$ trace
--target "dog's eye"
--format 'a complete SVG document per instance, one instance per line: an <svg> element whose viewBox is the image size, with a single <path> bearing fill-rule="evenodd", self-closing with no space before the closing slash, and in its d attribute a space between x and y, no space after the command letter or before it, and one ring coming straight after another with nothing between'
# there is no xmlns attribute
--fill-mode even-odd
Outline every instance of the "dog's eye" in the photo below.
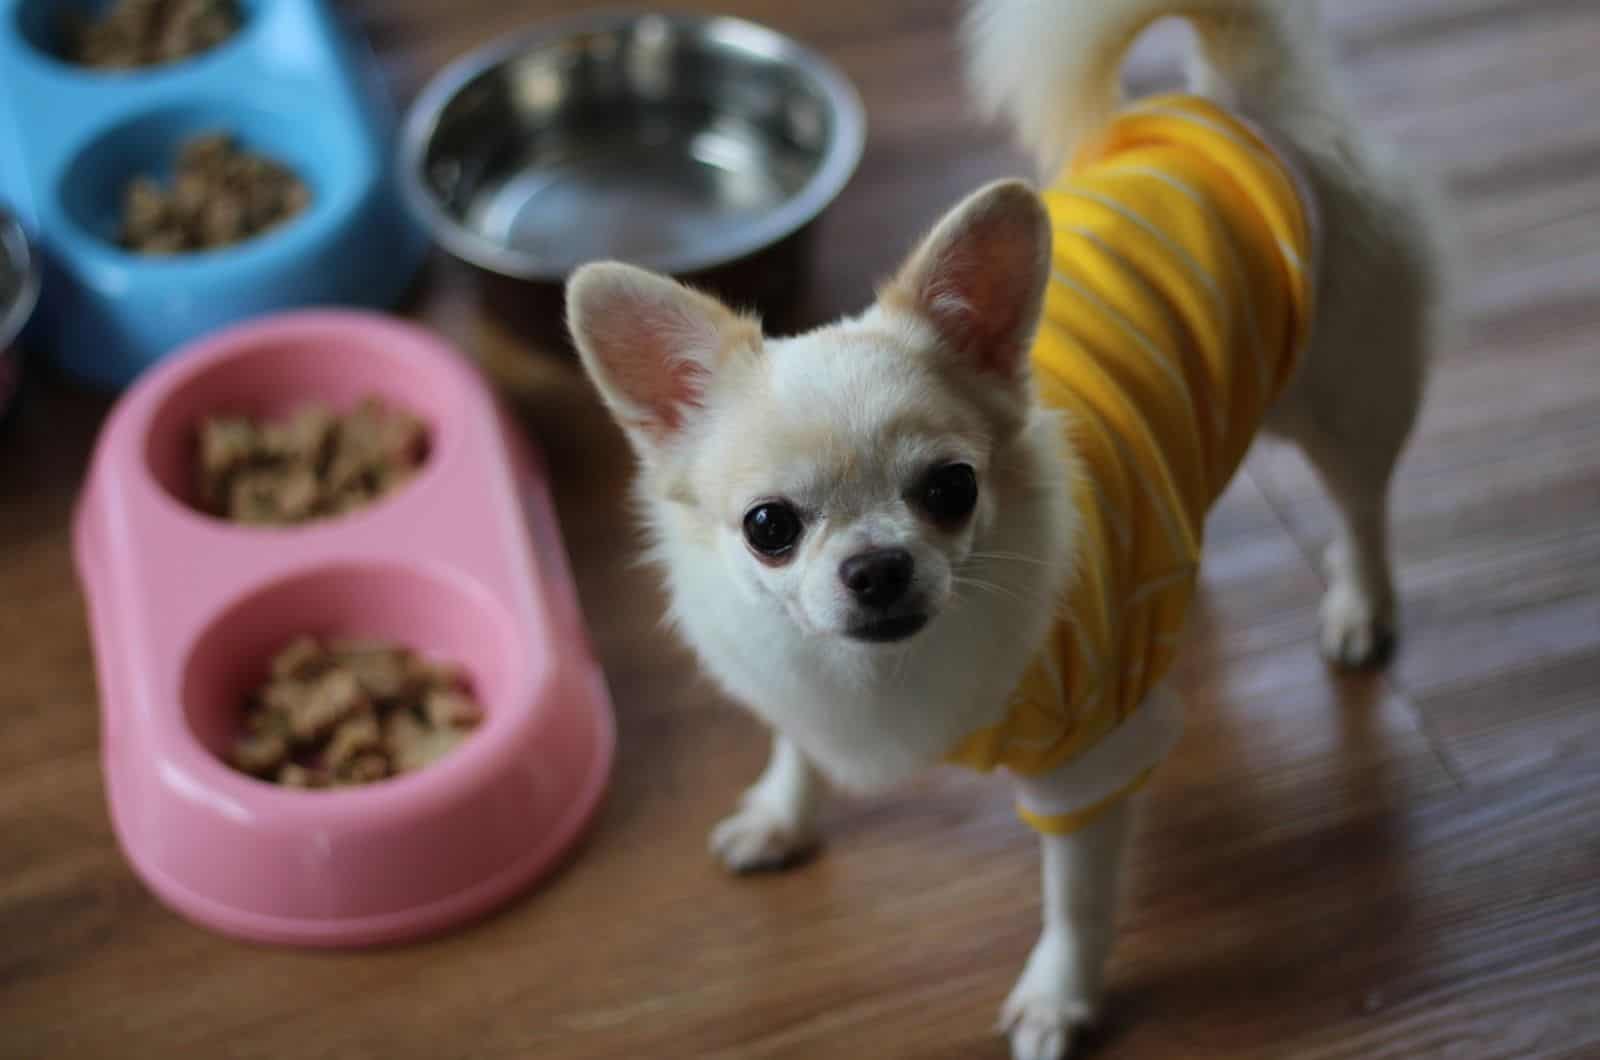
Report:
<svg viewBox="0 0 1600 1060"><path fill-rule="evenodd" d="M974 509L978 496L978 485L974 469L970 465L957 463L940 466L929 472L918 488L916 500L932 519L939 523L954 524L966 518Z"/></svg>
<svg viewBox="0 0 1600 1060"><path fill-rule="evenodd" d="M760 554L774 558L783 556L792 549L801 532L801 521L793 507L785 502L766 502L752 509L745 515L743 525L745 537L750 546Z"/></svg>

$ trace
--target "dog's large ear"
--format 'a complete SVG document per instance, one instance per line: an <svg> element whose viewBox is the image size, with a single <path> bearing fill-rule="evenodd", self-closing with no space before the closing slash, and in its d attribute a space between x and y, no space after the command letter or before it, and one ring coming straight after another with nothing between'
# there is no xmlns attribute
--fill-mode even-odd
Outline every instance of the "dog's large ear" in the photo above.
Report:
<svg viewBox="0 0 1600 1060"><path fill-rule="evenodd" d="M704 405L713 377L736 357L753 355L761 345L760 325L733 312L717 300L661 276L633 266L609 262L582 266L569 280L566 293L567 320L581 358L619 422L639 444L660 447L670 442Z"/></svg>
<svg viewBox="0 0 1600 1060"><path fill-rule="evenodd" d="M1025 379L1030 345L1039 319L1050 268L1051 229L1043 204L1027 183L1013 180L992 183L978 190L949 212L914 252L879 296L885 305L918 314L933 326L945 346L977 371L1010 380Z"/></svg>

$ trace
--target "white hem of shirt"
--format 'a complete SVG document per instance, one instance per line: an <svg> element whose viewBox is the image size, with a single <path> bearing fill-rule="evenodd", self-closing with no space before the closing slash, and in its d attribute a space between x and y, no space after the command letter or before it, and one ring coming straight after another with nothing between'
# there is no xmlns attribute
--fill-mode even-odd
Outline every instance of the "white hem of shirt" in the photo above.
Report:
<svg viewBox="0 0 1600 1060"><path fill-rule="evenodd" d="M1140 706L1113 731L1074 758L1042 776L1015 776L1018 805L1031 814L1043 817L1063 816L1085 810L1119 793L1168 756L1182 734L1183 722L1182 702L1163 682L1150 692Z"/></svg>

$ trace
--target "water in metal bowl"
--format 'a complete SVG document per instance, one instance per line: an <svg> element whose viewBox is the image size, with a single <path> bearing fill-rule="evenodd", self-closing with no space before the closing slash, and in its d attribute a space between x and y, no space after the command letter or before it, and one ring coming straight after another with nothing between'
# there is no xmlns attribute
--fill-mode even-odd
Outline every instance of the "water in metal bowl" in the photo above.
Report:
<svg viewBox="0 0 1600 1060"><path fill-rule="evenodd" d="M563 22L489 45L446 69L424 93L408 119L404 167L410 200L448 251L493 273L554 283L585 261L613 257L681 276L724 265L758 251L800 230L838 194L859 161L864 135L860 104L849 84L821 58L773 31L735 19L686 15L613 14Z"/></svg>

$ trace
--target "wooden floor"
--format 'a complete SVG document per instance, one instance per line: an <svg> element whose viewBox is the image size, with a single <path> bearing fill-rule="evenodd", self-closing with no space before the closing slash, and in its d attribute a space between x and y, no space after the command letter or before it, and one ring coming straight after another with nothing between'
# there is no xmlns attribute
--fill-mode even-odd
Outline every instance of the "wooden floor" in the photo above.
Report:
<svg viewBox="0 0 1600 1060"><path fill-rule="evenodd" d="M1511 1058L1600 1056L1600 60L1600 5L1587 0L1326 0L1359 108L1447 189L1459 208L1465 329L1441 353L1421 433L1399 479L1395 508L1406 639L1387 676L1336 678L1318 662L1311 641L1328 511L1293 454L1260 450L1215 515L1199 612L1179 679L1192 719L1179 751L1155 781L1135 850L1108 1020L1085 1054L1099 1058ZM0 456L0 1057L495 1058L992 1058L1005 1053L988 1028L1037 930L1036 853L998 784L952 772L882 798L833 806L824 855L790 875L730 881L704 855L704 834L761 765L762 733L697 679L690 659L655 631L660 595L627 561L635 547L620 499L628 458L569 364L537 358L476 317L460 277L440 269L416 311L486 357L548 450L589 616L617 698L621 743L612 795L579 857L539 891L489 921L430 944L367 954L320 956L242 947L193 928L158 906L129 873L109 834L97 761L95 691L65 527L103 400L45 386ZM803 316L814 321L856 305L922 224L982 178L1019 168L996 134L971 121L952 70L953 0L723 0L722 6L796 33L837 59L862 88L872 119L862 172L823 225ZM369 0L359 11L406 95L451 55L556 4ZM1160 76L1168 54L1160 40L1141 52L1138 77Z"/></svg>

